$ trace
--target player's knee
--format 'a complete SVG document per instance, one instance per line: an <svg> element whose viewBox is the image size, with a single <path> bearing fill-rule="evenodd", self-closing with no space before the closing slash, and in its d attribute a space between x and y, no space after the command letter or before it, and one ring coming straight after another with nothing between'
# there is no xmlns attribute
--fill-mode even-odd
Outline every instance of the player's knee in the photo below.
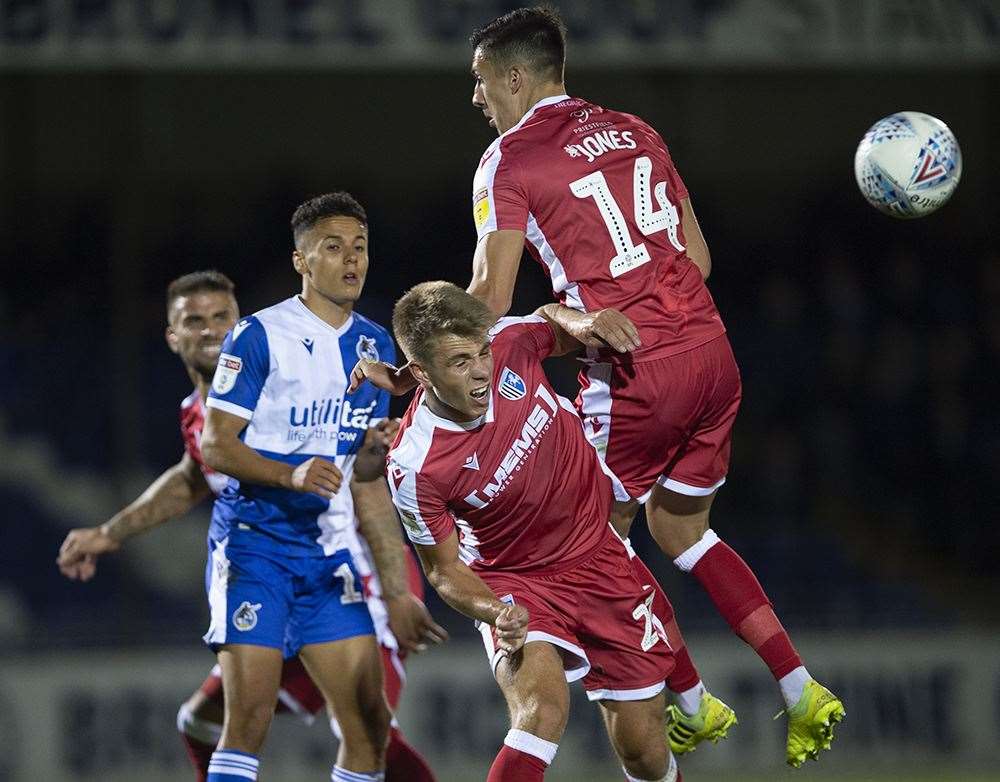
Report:
<svg viewBox="0 0 1000 782"><path fill-rule="evenodd" d="M568 719L568 705L550 700L534 699L519 705L514 712L513 727L550 740L557 740L564 730Z"/></svg>
<svg viewBox="0 0 1000 782"><path fill-rule="evenodd" d="M664 742L647 742L641 746L620 746L618 750L623 765L631 776L643 780L661 780L667 773L669 765L669 751Z"/></svg>
<svg viewBox="0 0 1000 782"><path fill-rule="evenodd" d="M670 514L657 514L655 518L651 516L647 516L650 531L659 546L668 556L676 558L688 550L702 539L708 527L708 520L707 516L692 519Z"/></svg>
<svg viewBox="0 0 1000 782"><path fill-rule="evenodd" d="M251 744L262 742L274 714L274 703L255 702L251 703L232 704L226 715L225 732L229 741Z"/></svg>

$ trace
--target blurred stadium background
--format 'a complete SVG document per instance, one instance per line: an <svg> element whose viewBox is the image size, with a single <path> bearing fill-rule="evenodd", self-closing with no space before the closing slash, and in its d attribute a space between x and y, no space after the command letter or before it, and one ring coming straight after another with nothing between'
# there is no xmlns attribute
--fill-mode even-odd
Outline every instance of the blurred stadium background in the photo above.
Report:
<svg viewBox="0 0 1000 782"><path fill-rule="evenodd" d="M635 541L672 596L691 648L714 691L737 708L741 723L727 742L683 761L687 780L1000 780L1000 511L996 477L1000 471L1000 213L994 183L1000 167L1000 4L990 0L566 0L560 4L570 26L569 92L645 117L662 133L690 190L715 262L711 283L746 382L731 478L716 504L713 526L752 563L813 671L843 697L849 713L831 754L797 773L782 767L783 723L770 720L781 704L763 666L728 631L695 582L677 574L637 523ZM466 285L475 236L470 215L471 174L494 133L470 107L467 33L517 3L467 0L5 0L0 3L0 513L0 780L182 780L190 777L174 727L175 708L213 662L198 640L207 619L202 583L207 508L160 529L100 562L98 577L87 586L61 580L53 560L68 528L103 522L181 454L175 411L191 386L163 340L165 283L183 272L213 266L233 277L245 313L293 293L288 218L300 200L331 189L348 188L369 208L373 263L359 310L385 323L395 297L413 282L442 277ZM447 780L479 779L505 733L505 714L470 624L432 598L454 641L414 662L401 722ZM947 121L961 143L966 170L952 202L924 221L893 221L865 205L852 179L854 146L874 120L901 109L921 110ZM278 719L265 753L267 779L324 779L333 754L328 730ZM578 700L552 779L618 780L596 711ZM549 299L542 271L525 263L513 310L524 313ZM551 366L565 394L573 390L575 368L571 359Z"/></svg>

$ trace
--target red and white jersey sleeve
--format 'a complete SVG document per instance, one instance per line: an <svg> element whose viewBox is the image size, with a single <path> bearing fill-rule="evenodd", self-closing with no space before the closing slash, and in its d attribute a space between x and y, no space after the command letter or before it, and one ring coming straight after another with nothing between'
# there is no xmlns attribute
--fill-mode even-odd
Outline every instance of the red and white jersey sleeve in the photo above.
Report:
<svg viewBox="0 0 1000 782"><path fill-rule="evenodd" d="M724 333L724 327L699 270L686 254L680 210L688 192L661 137L649 125L633 115L611 111L579 99L559 96L539 101L520 122L493 142L481 159L473 184L473 216L480 241L493 230L524 230L527 250L549 274L554 295L566 305L585 312L611 307L622 310L638 326L643 347L623 359L609 351L590 351L591 358L629 362L657 359L689 350Z"/></svg>
<svg viewBox="0 0 1000 782"><path fill-rule="evenodd" d="M228 483L229 477L221 473L216 472L206 465L202 456L200 444L204 425L204 406L199 391L195 390L181 402L180 413L180 429L186 452L198 465L210 488L215 495L219 495Z"/></svg>
<svg viewBox="0 0 1000 782"><path fill-rule="evenodd" d="M492 570L560 570L592 554L607 532L612 500L612 484L583 434L582 425L570 402L558 396L543 373L541 361L552 351L555 339L551 328L542 318L503 318L491 332L494 367L489 409L478 421L461 424L434 415L419 391L412 401L390 453L388 475L393 498L411 540L418 545L433 545L458 530L462 558L473 567Z"/></svg>

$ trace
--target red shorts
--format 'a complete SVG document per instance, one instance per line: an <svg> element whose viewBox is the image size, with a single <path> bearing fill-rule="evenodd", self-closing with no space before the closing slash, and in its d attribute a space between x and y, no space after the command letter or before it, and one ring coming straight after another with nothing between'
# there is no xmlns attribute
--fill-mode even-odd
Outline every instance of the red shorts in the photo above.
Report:
<svg viewBox="0 0 1000 782"><path fill-rule="evenodd" d="M568 570L552 574L478 572L499 599L526 607L530 616L526 642L543 641L553 644L562 652L567 681L581 680L590 700L640 700L652 697L663 689L665 678L674 668L674 660L661 620L653 610L656 587L637 578L624 544L609 529L606 542L591 558ZM494 672L503 656L496 645L492 626L481 624L480 629Z"/></svg>
<svg viewBox="0 0 1000 782"><path fill-rule="evenodd" d="M580 374L581 391L576 401L588 439L621 484L615 486L617 499L635 498L644 503L656 483L679 493L697 496L709 495L724 483L730 462L731 432L741 398L740 374L727 337L723 335L703 345L680 354L661 359L629 365L603 363L591 365Z"/></svg>

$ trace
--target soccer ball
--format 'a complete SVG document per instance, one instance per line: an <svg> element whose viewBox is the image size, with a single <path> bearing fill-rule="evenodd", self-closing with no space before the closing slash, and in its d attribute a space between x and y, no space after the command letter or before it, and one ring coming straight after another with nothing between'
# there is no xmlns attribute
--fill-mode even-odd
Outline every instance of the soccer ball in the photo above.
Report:
<svg viewBox="0 0 1000 782"><path fill-rule="evenodd" d="M956 138L944 122L930 115L906 110L881 119L870 128L859 143L855 157L855 176L862 194L870 204L883 213L902 219L918 218L931 213L948 201L959 181L962 169L960 150Z"/></svg>

